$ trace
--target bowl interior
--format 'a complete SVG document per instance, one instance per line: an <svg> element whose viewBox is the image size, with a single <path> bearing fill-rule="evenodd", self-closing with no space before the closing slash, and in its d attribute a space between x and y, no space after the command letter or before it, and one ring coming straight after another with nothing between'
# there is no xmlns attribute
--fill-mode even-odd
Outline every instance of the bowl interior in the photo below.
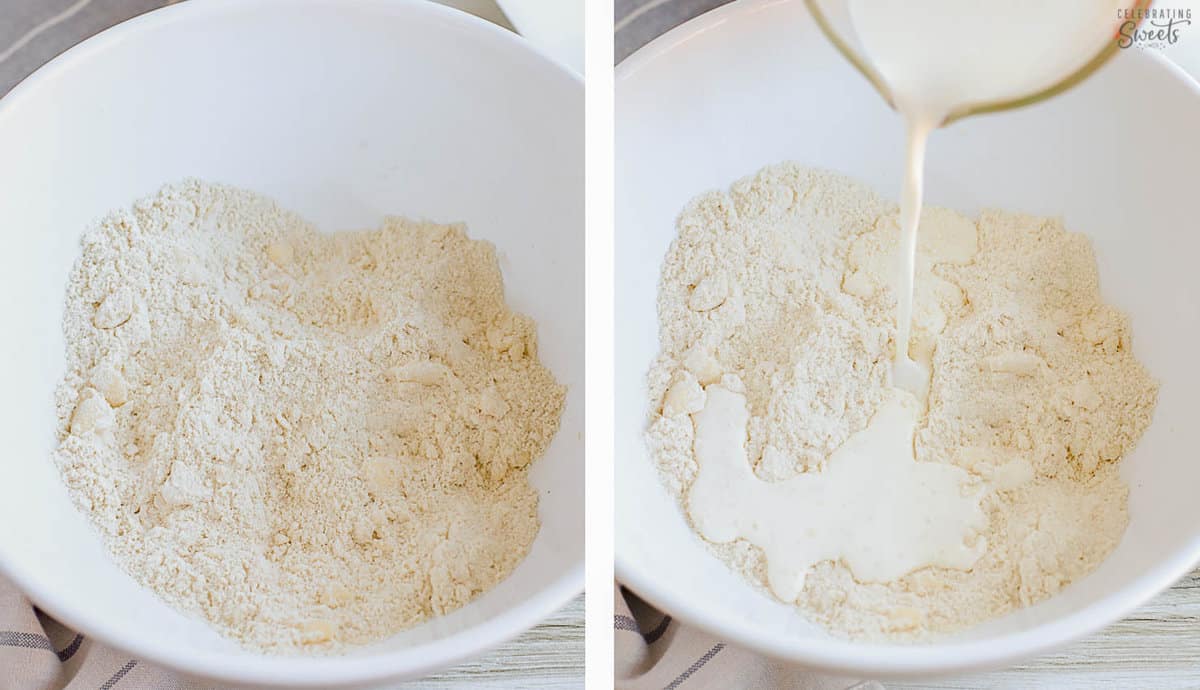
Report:
<svg viewBox="0 0 1200 690"><path fill-rule="evenodd" d="M0 215L7 247L0 255L0 284L7 295L0 316L9 325L0 345L0 377L9 393L1 404L5 442L0 499L0 566L44 608L67 623L149 660L230 680L312 686L414 675L467 656L529 627L581 590L583 553L583 93L581 83L506 31L432 3L377 0L214 0L171 7L122 25L72 50L14 91L0 106ZM543 525L530 555L504 583L461 610L345 656L320 659L269 658L244 652L200 622L175 613L113 566L85 519L73 509L48 457L54 435L51 394L63 367L61 320L66 275L78 254L79 234L102 215L185 176L226 183L268 194L327 230L374 227L388 214L467 223L471 236L492 241L499 251L509 304L538 320L541 358L570 390L560 433L532 472Z"/></svg>
<svg viewBox="0 0 1200 690"><path fill-rule="evenodd" d="M616 252L618 272L615 307L620 317L616 341L616 533L618 578L661 608L735 642L787 659L835 671L883 674L915 674L999 665L1109 623L1183 574L1200 553L1200 508L1193 491L1200 477L1193 412L1200 383L1200 363L1189 344L1200 336L1200 289L1191 258L1200 247L1194 220L1194 165L1200 154L1200 89L1179 71L1137 50L1120 56L1084 85L1050 102L1004 115L970 118L933 135L928 156L927 202L972 213L989 206L1064 217L1068 228L1087 233L1095 243L1105 298L1132 314L1135 352L1162 385L1154 423L1121 469L1130 485L1130 524L1121 544L1096 572L1051 600L938 643L910 646L857 644L834 640L785 606L752 589L705 550L659 482L643 441L647 410L644 376L657 349L656 288L661 259L674 235L674 220L687 201L699 192L721 188L767 164L787 160L838 170L864 180L891 198L899 198L904 140L900 119L826 42L799 1L745 0L715 11L667 35L619 66L616 89Z"/></svg>

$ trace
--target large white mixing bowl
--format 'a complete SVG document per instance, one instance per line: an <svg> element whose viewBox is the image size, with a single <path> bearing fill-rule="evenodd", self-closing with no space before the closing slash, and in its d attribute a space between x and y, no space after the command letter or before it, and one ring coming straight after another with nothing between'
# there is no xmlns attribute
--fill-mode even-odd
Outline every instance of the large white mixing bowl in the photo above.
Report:
<svg viewBox="0 0 1200 690"><path fill-rule="evenodd" d="M535 624L581 591L583 576L583 88L580 80L533 50L520 37L465 14L432 3L395 0L192 0L124 23L78 46L40 70L0 102L0 295L0 376L4 392L0 408L0 524L0 569L46 611L77 629L144 659L217 680L294 687L323 687L415 676L473 655ZM546 456L535 463L531 479L539 491L542 528L529 556L505 582L462 609L347 655L328 658L273 658L246 652L199 621L177 614L114 566L84 517L73 508L48 456L55 435L51 392L62 371L64 345L60 325L66 276L79 251L78 238L88 224L171 181L190 176L244 187L269 195L329 230L376 226L387 213L467 223L471 236L492 241L499 248L509 304L539 322L540 357L570 390L561 429Z"/></svg>
<svg viewBox="0 0 1200 690"><path fill-rule="evenodd" d="M1105 298L1132 314L1135 352L1162 384L1154 423L1121 468L1130 486L1130 524L1122 542L1097 571L1048 601L940 642L912 645L862 644L833 639L793 610L754 590L709 553L687 526L677 505L661 487L642 438L648 411L644 376L657 349L656 286L662 258L675 232L674 219L690 198L784 159L839 170L866 181L894 199L899 195L903 140L899 118L822 37L800 0L744 0L707 14L662 37L619 65L616 88L616 358L616 569L618 578L659 608L727 640L776 657L830 671L881 676L908 676L1000 665L1066 642L1118 619L1187 572L1200 555L1200 427L1195 418L1200 409L1200 305L1198 171L1200 163L1200 87L1176 68L1134 48L1066 95L1028 109L962 121L932 135L926 184L930 203L976 212L983 205L1065 217L1067 227L1089 233L1097 252Z"/></svg>

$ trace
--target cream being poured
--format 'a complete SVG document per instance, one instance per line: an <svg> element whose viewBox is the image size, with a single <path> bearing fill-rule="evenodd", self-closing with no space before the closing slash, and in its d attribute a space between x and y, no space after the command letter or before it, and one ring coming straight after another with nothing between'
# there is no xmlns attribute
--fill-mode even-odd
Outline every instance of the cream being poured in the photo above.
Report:
<svg viewBox="0 0 1200 690"><path fill-rule="evenodd" d="M826 459L823 469L780 482L763 482L751 472L746 450L747 408L735 380L694 388L692 396L704 401L693 416L698 473L688 495L688 512L699 533L718 544L744 538L765 551L770 588L783 601L795 601L810 567L823 560L841 561L863 582L892 580L925 566L969 569L987 547L980 534L986 523L970 474L957 466L916 461L912 438L925 409L931 373L928 351L914 359L910 355L925 151L930 134L963 108L1024 97L1054 86L1093 59L1115 35L1118 0L913 0L848 0L850 15L867 57L887 85L893 104L906 121L907 154L900 206L901 236L898 251L896 348L893 367L893 390L869 423Z"/></svg>
<svg viewBox="0 0 1200 690"><path fill-rule="evenodd" d="M1114 38L1120 8L1129 3L1118 0L914 0L849 0L848 6L855 30L866 56L887 85L894 106L905 120L907 135L906 159L900 205L901 238L897 303L897 332L893 383L923 398L930 374L927 362L915 362L909 357L918 225L922 205L925 150L929 134L954 114L979 105L1022 98L1055 86L1088 63Z"/></svg>

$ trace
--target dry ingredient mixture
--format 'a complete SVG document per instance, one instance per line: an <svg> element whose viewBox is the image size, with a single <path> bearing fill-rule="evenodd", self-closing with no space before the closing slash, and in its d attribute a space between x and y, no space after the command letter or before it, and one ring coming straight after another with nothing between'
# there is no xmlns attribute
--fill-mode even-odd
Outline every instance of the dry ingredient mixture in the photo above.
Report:
<svg viewBox="0 0 1200 690"><path fill-rule="evenodd" d="M283 653L320 652L372 641L458 608L506 577L526 554L538 530L537 497L527 480L527 465L542 454L558 427L565 391L537 359L535 323L508 310L492 245L468 239L462 227L390 218L378 230L325 235L266 198L228 187L188 181L110 216L83 237L83 254L70 275L64 323L68 372L56 396L61 440L55 456L75 501L99 529L120 566L175 607L202 615L223 633L254 649Z"/></svg>
<svg viewBox="0 0 1200 690"><path fill-rule="evenodd" d="M986 210L976 221L945 209L930 208L921 217L911 354L932 364L928 407L916 426L913 445L917 462L949 465L965 476L963 495L974 496L986 520L970 529L963 546L978 552L967 567L925 566L886 580L856 578L842 557L814 564L791 599L803 613L839 636L872 639L918 639L955 631L1044 599L1093 570L1117 544L1125 528L1127 491L1116 466L1150 423L1158 386L1132 355L1128 317L1100 300L1094 252L1085 236L1064 230L1059 220ZM850 437L863 431L891 394L899 233L896 207L851 178L783 163L736 183L729 192L704 194L685 208L662 271L659 293L661 351L648 376L652 413L647 438L666 485L688 515L690 492L698 474L696 428L709 402L745 397L744 453L758 481L774 483L829 470L828 461ZM743 538L708 545L728 565L775 595L762 549ZM784 521L769 528L799 534L862 519L830 508L815 525ZM862 476L863 493L873 491L871 476Z"/></svg>

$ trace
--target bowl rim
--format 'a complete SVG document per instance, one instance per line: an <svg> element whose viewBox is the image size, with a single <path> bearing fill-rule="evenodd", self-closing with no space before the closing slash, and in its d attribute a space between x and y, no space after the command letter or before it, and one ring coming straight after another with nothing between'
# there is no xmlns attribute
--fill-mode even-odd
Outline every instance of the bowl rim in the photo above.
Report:
<svg viewBox="0 0 1200 690"><path fill-rule="evenodd" d="M126 634L121 628L86 611L63 609L53 591L31 578L27 578L6 554L0 551L0 572L40 609L71 628L135 658L194 676L229 683L250 683L261 687L326 688L383 682L420 677L477 656L513 638L551 616L583 591L584 563L582 558L521 604L449 636L415 646L369 654L324 656L273 656L245 650L238 652L203 652L166 645L151 637ZM478 40L492 43L503 50L534 55L539 66L583 89L583 78L516 33L458 9L424 0L192 0L152 10L125 20L69 48L27 76L0 99L0 127L6 116L36 94L40 86L111 46L173 23L286 7L291 12L304 5L351 11L375 11L388 16L421 16L468 31Z"/></svg>
<svg viewBox="0 0 1200 690"><path fill-rule="evenodd" d="M616 579L648 603L676 619L722 640L784 662L835 674L899 678L917 678L979 670L1004 666L1063 646L1118 621L1172 585L1200 564L1200 533L1170 558L1155 565L1127 586L1067 616L1028 629L983 640L956 642L935 642L918 645L858 643L837 639L801 639L770 636L745 620L723 620L679 595L669 582L657 582L653 574L622 553L619 534L615 537L614 570ZM752 13L791 0L735 0L685 22L644 45L617 65L614 77L615 100L619 103L622 83L689 40L714 30L736 16ZM1200 99L1200 84L1183 69L1156 51L1138 50L1122 59L1147 60L1153 69L1164 69L1184 87Z"/></svg>

